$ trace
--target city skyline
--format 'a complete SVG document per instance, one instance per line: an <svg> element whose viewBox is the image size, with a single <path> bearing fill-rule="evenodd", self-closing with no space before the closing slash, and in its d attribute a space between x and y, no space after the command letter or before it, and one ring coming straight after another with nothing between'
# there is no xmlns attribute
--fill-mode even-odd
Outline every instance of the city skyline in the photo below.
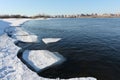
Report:
<svg viewBox="0 0 120 80"><path fill-rule="evenodd" d="M48 14L53 15L66 14L70 15L68 14L79 14L83 13L85 14L96 13L100 14L107 13L120 13L120 4L119 6L120 0L116 0L112 1L108 0L91 0L93 1L87 0L63 0L65 1L61 0L43 0L45 1L41 0L37 1L33 0L11 0L13 1L7 0L1 0L0 3L0 15L7 14L14 14L29 15L29 16L39 14Z"/></svg>

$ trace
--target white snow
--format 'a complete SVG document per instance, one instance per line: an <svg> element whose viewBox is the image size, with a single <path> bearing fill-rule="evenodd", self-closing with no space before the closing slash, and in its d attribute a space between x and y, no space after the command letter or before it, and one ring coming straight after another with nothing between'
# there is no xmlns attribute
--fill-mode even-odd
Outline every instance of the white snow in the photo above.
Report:
<svg viewBox="0 0 120 80"><path fill-rule="evenodd" d="M27 32L18 27L16 28L15 29L12 33L11 35L13 35L11 37L16 39L17 40L24 42L37 42L37 38L38 38L36 35L30 34Z"/></svg>
<svg viewBox="0 0 120 80"><path fill-rule="evenodd" d="M30 20L32 19L21 19L12 18L8 19L4 19L2 20L10 23L10 26L19 26L25 22Z"/></svg>
<svg viewBox="0 0 120 80"><path fill-rule="evenodd" d="M82 77L80 78L72 78L68 80L98 80L96 78L90 77Z"/></svg>
<svg viewBox="0 0 120 80"><path fill-rule="evenodd" d="M59 54L55 52L52 53L52 52L45 50L33 50L29 51L31 50L26 50L23 54L23 59L33 67L37 72L43 69L52 65L55 65L57 63L61 63L66 59L62 58L64 57Z"/></svg>
<svg viewBox="0 0 120 80"><path fill-rule="evenodd" d="M61 40L61 38L43 38L42 41L46 44L57 42Z"/></svg>
<svg viewBox="0 0 120 80"><path fill-rule="evenodd" d="M2 22L4 21L0 20L0 35L4 34L6 32L4 30L9 27L9 24L6 22Z"/></svg>
<svg viewBox="0 0 120 80"><path fill-rule="evenodd" d="M0 80L61 80L58 78L59 79L52 79L44 78L39 76L34 72L32 71L17 58L17 53L20 48L15 45L14 42L15 40L16 42L16 38L12 38L8 37L8 35L4 32L6 28L10 27L11 26L20 26L20 24L22 24L26 21L28 20L24 19L6 19L2 20L7 22L4 22L0 21ZM67 79L68 80L97 80L96 78L90 77L81 77L79 78L75 78ZM32 58L32 61L35 61L35 56L33 59L32 57L33 53L30 57L31 60ZM22 33L27 34L23 32L21 32L20 33L18 32L21 36ZM44 58L42 63L45 64L44 61L46 62ZM43 52L47 55L47 54L44 50ZM60 79L62 80L66 80L64 79ZM50 59L53 60L55 59ZM23 38L22 36L21 38ZM36 65L38 65L37 63ZM10 23L7 23L8 22ZM14 28L13 29L14 31ZM39 55L40 57L40 54Z"/></svg>
<svg viewBox="0 0 120 80"><path fill-rule="evenodd" d="M2 20L10 23L10 26L14 26L14 27L6 29L6 33L7 31L11 36L11 37L16 39L17 40L24 42L36 42L38 37L36 35L30 34L24 30L19 27L16 26L19 26L25 22L30 20L32 19L17 19L11 18L13 19L4 19Z"/></svg>
<svg viewBox="0 0 120 80"><path fill-rule="evenodd" d="M14 40L10 38L5 34L1 36L0 37L0 80L10 80L8 79L13 80L22 80L22 77L21 77L23 73L23 67L22 69L23 64L21 63L17 57L17 51L20 49L16 46L15 46L13 42L14 42Z"/></svg>

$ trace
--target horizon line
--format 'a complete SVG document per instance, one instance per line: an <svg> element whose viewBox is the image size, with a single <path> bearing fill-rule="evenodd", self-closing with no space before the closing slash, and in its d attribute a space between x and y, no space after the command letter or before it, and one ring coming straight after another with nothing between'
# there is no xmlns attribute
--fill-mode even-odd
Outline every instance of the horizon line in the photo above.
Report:
<svg viewBox="0 0 120 80"><path fill-rule="evenodd" d="M110 13L98 13L94 12L96 13L78 13L68 14L64 13L66 14L53 14L41 13L30 15L18 13L8 14L0 14L0 16L5 15L19 15L26 16L30 16L43 15L55 16L56 15L75 15L86 14L84 15L89 14L95 14L99 15L108 14L120 14L120 12Z"/></svg>

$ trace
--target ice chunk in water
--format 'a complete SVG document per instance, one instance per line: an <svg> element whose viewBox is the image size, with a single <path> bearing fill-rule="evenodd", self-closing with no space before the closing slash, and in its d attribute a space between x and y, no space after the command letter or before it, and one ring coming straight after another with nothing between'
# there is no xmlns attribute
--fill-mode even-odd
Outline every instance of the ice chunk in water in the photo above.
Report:
<svg viewBox="0 0 120 80"><path fill-rule="evenodd" d="M42 40L45 44L57 42L61 40L61 38L43 38Z"/></svg>
<svg viewBox="0 0 120 80"><path fill-rule="evenodd" d="M54 53L47 50L25 50L22 57L31 67L35 69L36 72L41 70L45 68L50 66L59 64L63 62L65 60L62 55L59 54L55 52Z"/></svg>

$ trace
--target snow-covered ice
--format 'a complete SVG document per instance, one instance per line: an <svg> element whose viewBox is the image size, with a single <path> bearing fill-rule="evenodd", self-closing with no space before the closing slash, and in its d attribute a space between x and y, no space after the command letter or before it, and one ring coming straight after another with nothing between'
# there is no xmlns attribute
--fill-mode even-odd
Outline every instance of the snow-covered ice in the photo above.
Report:
<svg viewBox="0 0 120 80"><path fill-rule="evenodd" d="M32 19L21 19L11 18L9 19L3 19L3 21L11 23L10 24L10 26L19 26L25 22L30 20Z"/></svg>
<svg viewBox="0 0 120 80"><path fill-rule="evenodd" d="M32 34L30 34L27 32L18 27L17 26L13 32L9 30L10 32L11 37L14 38L19 41L26 42L37 42L37 36ZM8 33L9 33L9 32L8 31ZM12 32L12 33L11 34L11 32Z"/></svg>
<svg viewBox="0 0 120 80"><path fill-rule="evenodd" d="M9 27L9 23L7 22L3 22L5 21L0 20L0 35L4 34L6 32L4 30Z"/></svg>
<svg viewBox="0 0 120 80"><path fill-rule="evenodd" d="M13 80L22 80L21 75L22 77L23 71L22 67L23 65L17 57L17 51L20 49L16 46L15 46L13 42L14 42L14 40L8 37L7 34L3 34L5 35L0 36L0 80L10 80L8 79Z"/></svg>
<svg viewBox="0 0 120 80"><path fill-rule="evenodd" d="M66 59L62 58L64 57L62 56L56 52L53 52L53 53L47 50L25 50L27 51L23 52L23 56L22 56L24 60L32 66L35 70L37 72L52 65L55 65L57 63L61 63Z"/></svg>
<svg viewBox="0 0 120 80"><path fill-rule="evenodd" d="M32 71L17 58L17 52L21 49L15 45L14 42L15 41L19 39L15 38L12 37L11 39L5 32L6 32L6 28L9 28L11 26L19 26L25 22L29 20L27 19L5 19L1 21L0 19L0 80L60 80L60 79L53 79L44 78L39 76L34 72ZM96 78L90 77L81 77L79 78L75 78L67 79L68 80L97 80ZM27 34L26 32L15 32L18 33L14 35L22 35L22 33ZM16 30L15 27L13 27L15 28L11 27L13 31ZM31 55L31 59L35 60L34 57L33 59ZM20 36L19 38L23 38L23 37ZM44 59L43 60L43 61L47 62ZM25 40L26 37L24 37L24 40ZM65 79L61 79L62 80L66 80ZM47 55L46 52L45 54ZM42 63L45 64L44 62ZM12 36L14 36L13 34ZM32 39L31 37L30 39Z"/></svg>
<svg viewBox="0 0 120 80"><path fill-rule="evenodd" d="M16 26L19 26L25 22L31 20L29 19L16 19L12 18L14 19L4 19L2 20L10 23L10 26L14 26L12 27L10 27L4 30L11 36L11 37L16 39L17 40L24 42L36 42L37 40L37 36L32 34L30 34L21 28Z"/></svg>
<svg viewBox="0 0 120 80"><path fill-rule="evenodd" d="M57 42L61 40L61 38L43 38L42 41L46 44Z"/></svg>

